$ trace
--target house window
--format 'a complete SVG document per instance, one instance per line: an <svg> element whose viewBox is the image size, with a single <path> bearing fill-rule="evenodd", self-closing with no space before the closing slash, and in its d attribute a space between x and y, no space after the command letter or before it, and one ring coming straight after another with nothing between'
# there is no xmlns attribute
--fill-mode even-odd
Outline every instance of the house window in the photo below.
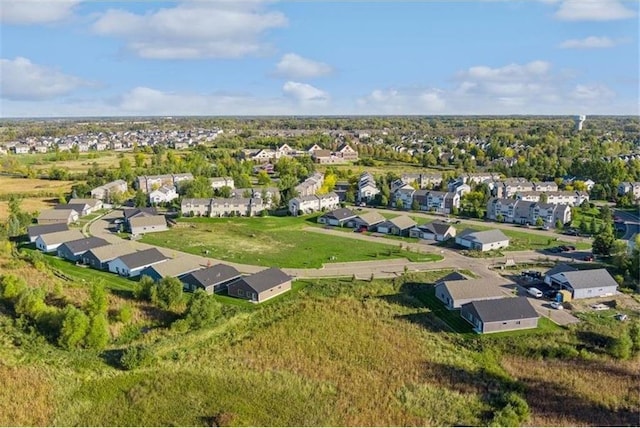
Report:
<svg viewBox="0 0 640 428"><path fill-rule="evenodd" d="M238 296L244 296L244 290L240 289L238 289L238 293L237 291Z"/></svg>
<svg viewBox="0 0 640 428"><path fill-rule="evenodd" d="M516 325L520 325L522 323L520 321L516 321L515 323Z"/></svg>

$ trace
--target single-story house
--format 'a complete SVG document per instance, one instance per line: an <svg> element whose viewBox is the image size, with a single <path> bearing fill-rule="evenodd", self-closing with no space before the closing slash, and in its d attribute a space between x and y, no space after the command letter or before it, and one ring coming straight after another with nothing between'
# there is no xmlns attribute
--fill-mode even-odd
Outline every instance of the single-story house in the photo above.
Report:
<svg viewBox="0 0 640 428"><path fill-rule="evenodd" d="M456 236L456 229L451 225L447 223L436 221L430 223L414 227L409 232L409 236L426 240L445 241Z"/></svg>
<svg viewBox="0 0 640 428"><path fill-rule="evenodd" d="M168 260L162 263L156 264L143 269L141 272L140 276L148 276L155 281L170 277L180 278L189 273L197 270L202 269L203 265L199 264L197 260L189 256L184 256Z"/></svg>
<svg viewBox="0 0 640 428"><path fill-rule="evenodd" d="M85 204L89 207L86 209L87 214L91 214L103 208L103 203L100 199L86 198L71 198L68 203L71 204Z"/></svg>
<svg viewBox="0 0 640 428"><path fill-rule="evenodd" d="M85 216L89 214L88 210L90 210L90 206L85 203L76 203L72 204L68 203L66 204L60 204L56 205L53 209L58 210L72 210L76 211L79 215L81 217Z"/></svg>
<svg viewBox="0 0 640 428"><path fill-rule="evenodd" d="M91 236L93 237L87 237L72 241L65 242L57 248L57 255L60 257L74 262L80 260L82 255L91 249L108 245L110 243L102 238Z"/></svg>
<svg viewBox="0 0 640 428"><path fill-rule="evenodd" d="M134 218L155 216L158 215L157 209L155 207L143 208L124 208L123 212L125 225L128 230L130 230L130 221Z"/></svg>
<svg viewBox="0 0 640 428"><path fill-rule="evenodd" d="M356 217L355 213L349 209L345 208L339 208L332 211L326 213L317 218L318 223L330 225L335 226L343 226L347 222L352 219Z"/></svg>
<svg viewBox="0 0 640 428"><path fill-rule="evenodd" d="M144 216L134 217L129 219L130 230L133 235L163 231L167 230L168 228L165 216L163 215L154 215L152 216Z"/></svg>
<svg viewBox="0 0 640 428"><path fill-rule="evenodd" d="M502 284L493 279L468 279L461 275L462 279L454 279L446 277L435 284L435 294L438 299L444 303L447 308L451 310L460 308L464 304L474 301L500 299L505 297L505 291L501 288L505 283Z"/></svg>
<svg viewBox="0 0 640 428"><path fill-rule="evenodd" d="M477 333L490 333L495 332L536 328L540 317L526 297L515 297L492 300L475 301L464 304L461 308L460 313L462 318L469 322Z"/></svg>
<svg viewBox="0 0 640 428"><path fill-rule="evenodd" d="M276 268L270 268L248 276L239 278L228 285L228 294L231 296L246 299L255 303L259 303L283 293L291 289L292 277L288 275L281 270Z"/></svg>
<svg viewBox="0 0 640 428"><path fill-rule="evenodd" d="M190 273L181 278L186 290L190 291L194 291L199 288L203 289L210 294L226 289L229 283L241 277L241 273L231 266L223 264L217 264L212 266Z"/></svg>
<svg viewBox="0 0 640 428"><path fill-rule="evenodd" d="M484 231L478 231L467 229L457 236L455 239L456 244L473 250L486 251L497 249L509 247L509 239L502 231L495 229Z"/></svg>
<svg viewBox="0 0 640 428"><path fill-rule="evenodd" d="M121 256L110 261L108 264L109 271L125 277L135 277L140 275L141 271L145 268L165 261L169 259L154 247L144 250L135 252Z"/></svg>
<svg viewBox="0 0 640 428"><path fill-rule="evenodd" d="M365 227L369 230L373 229L377 225L385 221L386 218L376 211L371 211L366 213L360 214L351 220L347 222L347 227L352 227L357 229Z"/></svg>
<svg viewBox="0 0 640 428"><path fill-rule="evenodd" d="M544 278L544 283L550 286L552 285L552 281L551 277L556 274L565 272L576 271L577 269L567 264L563 263L560 263L555 266L546 272Z"/></svg>
<svg viewBox="0 0 640 428"><path fill-rule="evenodd" d="M554 274L550 277L552 286L571 291L573 299L589 298L613 295L617 292L618 284L609 273L606 269L590 269L592 270L568 271Z"/></svg>
<svg viewBox="0 0 640 428"><path fill-rule="evenodd" d="M126 242L94 248L83 254L81 258L82 263L90 266L96 269L103 270L108 270L108 262L121 256L135 252L136 250L131 242Z"/></svg>
<svg viewBox="0 0 640 428"><path fill-rule="evenodd" d="M69 230L57 232L52 233L38 236L35 241L36 247L40 250L44 252L51 252L56 251L59 246L66 242L81 239L85 237L79 230L75 229L73 230Z"/></svg>
<svg viewBox="0 0 640 428"><path fill-rule="evenodd" d="M30 242L35 242L38 236L58 232L65 231L69 230L67 223L52 223L50 224L39 225L29 226L27 229L28 236Z"/></svg>
<svg viewBox="0 0 640 428"><path fill-rule="evenodd" d="M69 224L78 221L79 217L79 213L72 209L49 209L41 212L37 219L37 224L43 224L60 223Z"/></svg>
<svg viewBox="0 0 640 428"><path fill-rule="evenodd" d="M408 236L410 229L416 226L416 222L408 216L403 215L395 218L390 219L378 224L376 228L379 233L391 234L401 236Z"/></svg>

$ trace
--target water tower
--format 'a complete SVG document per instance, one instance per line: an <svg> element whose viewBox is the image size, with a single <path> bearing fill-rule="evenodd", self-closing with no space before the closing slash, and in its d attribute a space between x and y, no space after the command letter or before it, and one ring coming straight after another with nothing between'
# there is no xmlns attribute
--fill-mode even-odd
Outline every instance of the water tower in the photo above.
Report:
<svg viewBox="0 0 640 428"><path fill-rule="evenodd" d="M578 115L574 117L576 131L581 131L583 126L584 121L586 120L586 116L584 115Z"/></svg>

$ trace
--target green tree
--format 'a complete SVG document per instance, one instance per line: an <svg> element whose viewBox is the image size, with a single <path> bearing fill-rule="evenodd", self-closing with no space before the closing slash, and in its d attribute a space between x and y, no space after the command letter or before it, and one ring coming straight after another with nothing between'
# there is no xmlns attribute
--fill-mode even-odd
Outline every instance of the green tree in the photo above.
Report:
<svg viewBox="0 0 640 428"><path fill-rule="evenodd" d="M404 201L400 198L399 198L395 201L395 205L398 210L400 210L404 209Z"/></svg>
<svg viewBox="0 0 640 428"><path fill-rule="evenodd" d="M182 302L183 296L183 284L178 278L168 277L159 281L156 286L157 286L155 296L151 296L155 303L166 309L173 309Z"/></svg>
<svg viewBox="0 0 640 428"><path fill-rule="evenodd" d="M128 348L121 356L120 363L125 369L130 370L141 367L145 367L151 365L155 359L153 354L151 350L148 346L139 345L135 345Z"/></svg>
<svg viewBox="0 0 640 428"><path fill-rule="evenodd" d="M537 217L536 220L535 225L538 227L542 227L544 224L544 219L543 221L542 217Z"/></svg>
<svg viewBox="0 0 640 428"><path fill-rule="evenodd" d="M205 290L199 289L194 292L194 293L188 305L184 318L184 320L191 329L199 329L207 326L213 323L221 314L221 305L213 297L208 295Z"/></svg>
<svg viewBox="0 0 640 428"><path fill-rule="evenodd" d="M134 199L134 203L135 207L146 207L147 205L147 195L140 189L138 189L135 194Z"/></svg>
<svg viewBox="0 0 640 428"><path fill-rule="evenodd" d="M618 337L614 338L610 341L609 350L612 356L618 359L624 360L628 359L632 356L633 346L633 342L627 329L624 329Z"/></svg>
<svg viewBox="0 0 640 428"><path fill-rule="evenodd" d="M105 348L109 341L108 321L107 320L106 314L97 314L90 319L88 328L84 342L88 348L94 349L99 351Z"/></svg>
<svg viewBox="0 0 640 428"><path fill-rule="evenodd" d="M45 290L38 288L24 288L18 295L14 309L17 315L24 315L35 321L44 313L47 308L45 301Z"/></svg>
<svg viewBox="0 0 640 428"><path fill-rule="evenodd" d="M605 229L597 235L595 237L592 246L592 250L594 254L604 255L606 256L610 255L615 239L613 235L610 231Z"/></svg>
<svg viewBox="0 0 640 428"><path fill-rule="evenodd" d="M88 331L89 325L89 318L80 310L71 305L67 305L63 311L62 318L62 325L58 342L61 347L68 349L79 348L83 343Z"/></svg>
<svg viewBox="0 0 640 428"><path fill-rule="evenodd" d="M131 305L129 304L125 304L127 305L122 306L118 312L117 317L117 321L127 324L128 323L132 320L133 316L133 309Z"/></svg>
<svg viewBox="0 0 640 428"><path fill-rule="evenodd" d="M412 201L411 208L412 210L417 211L421 208L420 207L418 200L414 198Z"/></svg>
<svg viewBox="0 0 640 428"><path fill-rule="evenodd" d="M23 278L17 276L13 274L7 274L0 276L0 296L3 299L13 301L26 289L27 285Z"/></svg>
<svg viewBox="0 0 640 428"><path fill-rule="evenodd" d="M86 303L85 308L86 312L90 317L94 317L99 315L103 315L107 313L108 304L108 300L107 293L103 284L99 282L91 286L89 292L89 298Z"/></svg>
<svg viewBox="0 0 640 428"><path fill-rule="evenodd" d="M559 231L562 230L564 226L561 220L559 219L558 219L555 224L555 228Z"/></svg>
<svg viewBox="0 0 640 428"><path fill-rule="evenodd" d="M142 276L138 282L134 287L133 293L135 298L141 300L152 301L152 291L155 285L155 284L152 278L146 275L142 275Z"/></svg>
<svg viewBox="0 0 640 428"><path fill-rule="evenodd" d="M269 175L266 171L262 170L260 171L259 171L257 176L258 184L261 185L265 186L270 184L271 183L271 179Z"/></svg>

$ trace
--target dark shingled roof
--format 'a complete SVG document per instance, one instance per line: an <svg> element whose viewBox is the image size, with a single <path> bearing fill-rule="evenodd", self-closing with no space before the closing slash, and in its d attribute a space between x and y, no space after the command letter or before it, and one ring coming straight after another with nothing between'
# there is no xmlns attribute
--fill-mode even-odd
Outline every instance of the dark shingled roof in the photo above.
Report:
<svg viewBox="0 0 640 428"><path fill-rule="evenodd" d="M436 283L451 281L469 280L468 279L465 275L464 275L458 272L459 271L454 271L439 279Z"/></svg>
<svg viewBox="0 0 640 428"><path fill-rule="evenodd" d="M109 242L101 238L97 237L87 237L89 238L84 238L67 242L62 245L66 247L70 250L72 254L76 254L88 251L88 250L99 247L109 245Z"/></svg>
<svg viewBox="0 0 640 428"><path fill-rule="evenodd" d="M129 219L141 215L146 216L150 216L157 215L157 209L154 207L149 207L147 208L125 208L123 211L125 219Z"/></svg>
<svg viewBox="0 0 640 428"><path fill-rule="evenodd" d="M243 277L233 283L237 283L241 281L254 290L259 293L263 292L292 279L293 278L277 268L270 268L249 276Z"/></svg>
<svg viewBox="0 0 640 428"><path fill-rule="evenodd" d="M326 217L332 217L340 221L340 220L344 220L353 217L355 217L355 213L349 209L345 208L341 208L334 210L323 215Z"/></svg>
<svg viewBox="0 0 640 428"><path fill-rule="evenodd" d="M569 286L575 290L580 289L598 288L605 287L618 286L618 284L606 269L590 269L592 270L587 270L563 272L562 275L567 279Z"/></svg>
<svg viewBox="0 0 640 428"><path fill-rule="evenodd" d="M151 248L146 250L136 252L124 255L118 258L124 264L130 269L134 269L140 267L157 262L162 261L168 259L160 251L155 248Z"/></svg>
<svg viewBox="0 0 640 428"><path fill-rule="evenodd" d="M190 284L196 284L203 287L207 287L225 282L241 276L240 272L231 266L223 264L218 264L188 274L181 280L185 283Z"/></svg>
<svg viewBox="0 0 640 428"><path fill-rule="evenodd" d="M512 320L535 318L539 318L539 316L531 304L526 297L517 297L515 298L508 298L489 300L475 301L462 305L462 310L466 310L473 313L478 318L484 322L496 322Z"/></svg>
<svg viewBox="0 0 640 428"><path fill-rule="evenodd" d="M52 224L36 225L28 227L28 235L31 237L38 237L36 236L52 233L69 230L67 223L54 223Z"/></svg>

